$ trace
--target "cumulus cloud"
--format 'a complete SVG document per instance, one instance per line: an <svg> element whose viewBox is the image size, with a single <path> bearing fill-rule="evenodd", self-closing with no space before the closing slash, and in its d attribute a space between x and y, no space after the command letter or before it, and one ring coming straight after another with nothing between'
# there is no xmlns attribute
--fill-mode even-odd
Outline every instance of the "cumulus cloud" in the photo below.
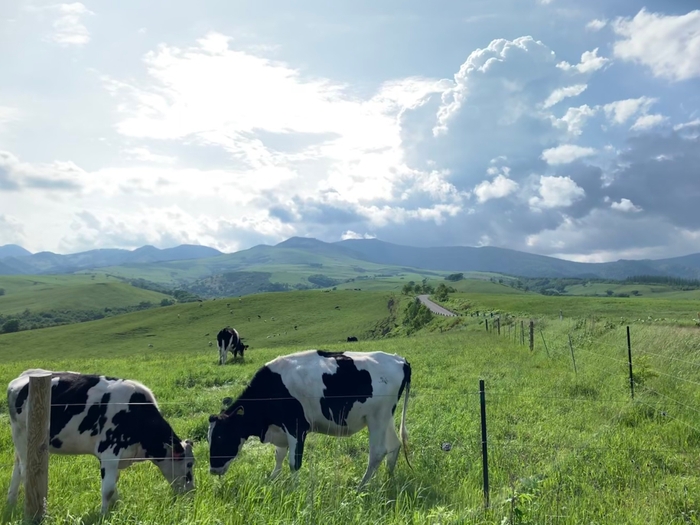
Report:
<svg viewBox="0 0 700 525"><path fill-rule="evenodd" d="M551 165L567 164L579 159L590 156L595 155L596 151L594 148L578 146L576 145L567 144L547 149L542 152L541 158Z"/></svg>
<svg viewBox="0 0 700 525"><path fill-rule="evenodd" d="M611 123L618 124L623 124L636 115L646 115L652 105L658 101L658 99L644 96L634 99L629 99L612 102L604 105L603 108L606 116Z"/></svg>
<svg viewBox="0 0 700 525"><path fill-rule="evenodd" d="M667 15L649 12L643 7L634 18L617 18L611 26L620 39L615 42L613 49L615 57L644 65L650 69L655 76L675 81L686 80L700 76L700 10L695 10L683 15Z"/></svg>
<svg viewBox="0 0 700 525"><path fill-rule="evenodd" d="M593 19L586 24L586 29L592 31L599 31L605 27L608 23L609 22L605 19Z"/></svg>
<svg viewBox="0 0 700 525"><path fill-rule="evenodd" d="M28 188L58 191L75 191L80 189L85 180L85 172L71 161L55 161L51 163L34 165L30 163L22 162L12 153L0 150L0 191L17 191L23 188Z"/></svg>
<svg viewBox="0 0 700 525"><path fill-rule="evenodd" d="M486 180L477 185L474 189L474 192L477 197L478 202L482 203L492 199L496 199L505 197L516 191L519 187L518 183L504 175L499 174L491 181Z"/></svg>
<svg viewBox="0 0 700 525"><path fill-rule="evenodd" d="M529 202L530 206L535 209L550 208L559 208L571 206L576 201L582 199L585 195L584 189L578 186L570 177L552 176L541 176L539 182L538 196L532 197Z"/></svg>
<svg viewBox="0 0 700 525"><path fill-rule="evenodd" d="M565 71L576 71L580 73L588 73L596 71L602 68L611 61L607 58L598 56L597 53L599 48L596 48L591 51L587 51L582 54L580 63L576 65L572 65L565 61L560 62L557 66L558 67Z"/></svg>
<svg viewBox="0 0 700 525"><path fill-rule="evenodd" d="M81 46L90 42L90 34L87 28L82 21L82 16L95 14L87 9L85 5L79 2L74 3L62 4L53 7L58 11L59 15L53 22L53 32L50 37L54 42L64 46Z"/></svg>
<svg viewBox="0 0 700 525"><path fill-rule="evenodd" d="M341 240L356 239L372 239L376 238L376 235L372 235L367 233L362 234L355 232L351 230L346 230L341 236Z"/></svg>
<svg viewBox="0 0 700 525"><path fill-rule="evenodd" d="M554 90L545 101L543 104L543 108L549 108L567 98L577 96L584 92L587 88L587 84L577 84Z"/></svg>
<svg viewBox="0 0 700 525"><path fill-rule="evenodd" d="M618 202L614 202L610 205L612 209L624 212L641 212L642 208L633 204L631 200L623 198Z"/></svg>
<svg viewBox="0 0 700 525"><path fill-rule="evenodd" d="M433 129L434 136L447 133L450 122L459 112L466 100L483 96L486 90L493 87L490 78L498 78L502 87L498 90L513 93L524 92L529 83L542 76L547 63L554 63L555 53L541 42L528 36L517 38L512 41L504 39L493 40L486 48L478 49L471 53L454 76L454 85L442 93L437 122ZM515 119L523 108L512 107L510 118Z"/></svg>
<svg viewBox="0 0 700 525"><path fill-rule="evenodd" d="M668 117L660 114L647 114L639 117L631 127L630 129L639 131L648 130L665 122L668 120Z"/></svg>
<svg viewBox="0 0 700 525"><path fill-rule="evenodd" d="M573 136L577 136L581 135L587 120L594 116L597 112L597 108L592 108L585 104L578 107L572 107L568 108L564 116L558 119L556 117L552 117L555 126L566 129L568 133Z"/></svg>

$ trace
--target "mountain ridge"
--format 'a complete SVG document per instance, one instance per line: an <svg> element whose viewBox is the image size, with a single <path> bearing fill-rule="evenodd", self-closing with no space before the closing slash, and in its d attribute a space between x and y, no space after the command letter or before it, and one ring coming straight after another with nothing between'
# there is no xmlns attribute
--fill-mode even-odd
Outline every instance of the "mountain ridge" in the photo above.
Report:
<svg viewBox="0 0 700 525"><path fill-rule="evenodd" d="M466 272L491 272L524 277L561 277L600 278L620 280L637 275L650 275L700 279L700 252L667 259L624 259L602 263L584 263L493 246L477 247L460 246L418 247L395 244L377 239L349 239L333 242L327 242L309 237L291 237L274 245L260 244L247 249L227 254L210 247L184 244L171 248L161 249L148 245L133 250L115 249L100 249L64 255L46 251L22 256L0 257L0 274L28 274L69 273L101 268L128 267L135 271L156 268L184 270L198 260L208 268L199 272L206 276L235 271L264 271L265 265L301 265L328 258L339 260L348 265L367 263L407 268L416 268L435 271ZM17 245L12 245L11 251L25 250Z"/></svg>

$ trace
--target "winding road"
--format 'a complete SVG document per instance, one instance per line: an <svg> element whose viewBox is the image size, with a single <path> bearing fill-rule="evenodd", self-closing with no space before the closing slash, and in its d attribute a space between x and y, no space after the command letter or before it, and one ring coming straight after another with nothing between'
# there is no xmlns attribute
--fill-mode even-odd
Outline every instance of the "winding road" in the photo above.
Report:
<svg viewBox="0 0 700 525"><path fill-rule="evenodd" d="M418 299L435 314L441 315L449 317L456 316L456 314L429 300L427 293L422 295L418 295Z"/></svg>

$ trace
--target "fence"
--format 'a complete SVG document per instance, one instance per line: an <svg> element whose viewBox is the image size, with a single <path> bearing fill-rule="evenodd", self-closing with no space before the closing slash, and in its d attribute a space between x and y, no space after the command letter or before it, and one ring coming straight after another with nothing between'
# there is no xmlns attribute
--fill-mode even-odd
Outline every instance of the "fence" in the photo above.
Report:
<svg viewBox="0 0 700 525"><path fill-rule="evenodd" d="M616 345L598 344L597 351L590 349L569 332L565 346L548 344L546 332L533 320L511 318L502 326L500 316L486 318L493 319L487 331L514 344L528 347L531 352L540 350L535 343L535 332L540 328L541 349L549 356L557 352L560 357L565 353L570 354L572 368L575 375L582 373L581 368L597 370L607 377L624 377L629 389L627 393L613 399L592 399L583 397L518 395L518 393L499 391L498 382L488 382L481 378L478 387L462 393L466 400L478 399L478 408L474 406L463 414L480 422L479 433L470 434L476 448L480 444L484 507L489 508L492 504L493 476L489 477L489 468L493 472L493 465L489 463L489 451L498 450L501 455L523 449L531 452L539 447L542 453L551 453L556 456L551 465L552 470L558 470L571 454L587 450L609 450L609 447L596 447L595 442L605 430L614 427L620 413L636 403L658 411L654 399L662 399L677 408L664 410L664 416L677 422L700 436L700 430L680 416L679 409L696 413L700 411L688 403L637 380L633 366L632 328L626 327L626 338ZM491 428L488 417L493 407L504 399L523 399L540 402L560 402L564 404L598 404L607 408L614 407L612 418L587 439L574 445L558 444L524 443L514 439L491 439L486 428ZM48 391L45 378L31 378L29 400L30 429L28 443L29 454L26 484L25 515L39 521L45 511L48 477ZM645 371L699 388L700 382L674 374L647 367ZM640 354L676 362L684 366L700 367L700 362L648 352ZM419 391L411 395L412 399L442 397L440 393ZM160 407L183 404L179 402L159 402ZM650 448L648 452L678 452L659 448ZM609 367L599 366L601 360L611 363ZM613 353L602 353L601 348L608 348ZM453 444L449 444L442 451L449 452ZM596 361L587 361L584 356L593 357Z"/></svg>

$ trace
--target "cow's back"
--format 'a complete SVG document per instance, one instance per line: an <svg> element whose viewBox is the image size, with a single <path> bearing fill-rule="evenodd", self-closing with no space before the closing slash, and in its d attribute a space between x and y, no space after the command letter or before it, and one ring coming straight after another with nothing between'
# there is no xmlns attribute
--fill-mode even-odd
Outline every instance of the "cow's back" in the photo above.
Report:
<svg viewBox="0 0 700 525"><path fill-rule="evenodd" d="M61 454L95 454L99 443L112 423L114 416L129 409L129 401L134 394L140 394L143 399L155 405L155 400L150 390L139 382L95 375L85 375L73 372L59 372L35 369L25 371L8 384L8 404L13 432L19 436L26 436L29 383L29 375L38 372L52 374L50 423L50 452Z"/></svg>
<svg viewBox="0 0 700 525"><path fill-rule="evenodd" d="M403 380L405 361L402 357L381 352L327 352L319 350L310 350L277 358L266 365L274 372L279 373L289 393L301 403L306 418L314 431L334 435L345 435L354 433L365 427L368 417L379 413L388 414L396 404Z"/></svg>

